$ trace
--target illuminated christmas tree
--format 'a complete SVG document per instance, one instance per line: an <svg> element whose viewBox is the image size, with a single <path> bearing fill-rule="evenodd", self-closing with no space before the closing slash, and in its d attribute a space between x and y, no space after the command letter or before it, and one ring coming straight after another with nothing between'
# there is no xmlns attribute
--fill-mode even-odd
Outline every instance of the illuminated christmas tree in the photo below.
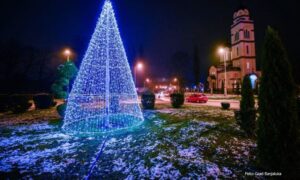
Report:
<svg viewBox="0 0 300 180"><path fill-rule="evenodd" d="M106 0L103 7L100 17L86 53L84 57L77 77L74 83L72 90L68 99L68 103L64 122L63 129L69 132L86 133L96 133L107 132L126 128L138 125L144 120L138 103L138 99L130 68L128 62L123 44L120 35L111 2Z"/></svg>

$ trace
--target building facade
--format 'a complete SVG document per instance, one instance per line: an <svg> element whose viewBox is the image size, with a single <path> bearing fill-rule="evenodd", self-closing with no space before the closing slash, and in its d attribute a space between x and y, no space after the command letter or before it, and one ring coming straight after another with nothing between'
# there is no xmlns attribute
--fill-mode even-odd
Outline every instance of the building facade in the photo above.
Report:
<svg viewBox="0 0 300 180"><path fill-rule="evenodd" d="M223 48L220 54L220 60L219 65L210 67L209 72L208 81L209 85L209 89L213 90L222 90L225 86L225 71L226 73L226 87L228 91L234 91L239 89L244 76L249 75L252 83L252 87L255 88L257 84L257 80L261 73L256 69L256 57L255 40L254 23L252 19L251 21L249 10L245 8L240 8L234 13L233 18L233 23L231 26L231 47Z"/></svg>

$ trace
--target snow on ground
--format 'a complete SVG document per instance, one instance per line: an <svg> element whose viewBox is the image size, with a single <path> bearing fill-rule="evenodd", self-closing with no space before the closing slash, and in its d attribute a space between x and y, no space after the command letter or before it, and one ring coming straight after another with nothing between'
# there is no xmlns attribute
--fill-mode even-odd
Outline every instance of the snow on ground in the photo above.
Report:
<svg viewBox="0 0 300 180"><path fill-rule="evenodd" d="M81 159L78 155L85 153L93 154L93 151L89 152L89 148L94 148L99 145L94 143L87 137L84 138L71 136L64 133L60 130L60 127L54 126L47 123L41 123L39 124L23 125L3 127L0 128L0 173L8 173L5 175L13 174L13 172L19 172L21 177L29 176L30 177L45 176L49 173L53 174L54 177L58 177L62 174L68 172L68 169L73 166L77 167ZM90 155L86 155L88 158Z"/></svg>
<svg viewBox="0 0 300 180"><path fill-rule="evenodd" d="M93 178L112 179L172 179L203 178L207 177L216 178L230 178L239 176L240 171L235 168L225 166L220 162L218 158L207 158L206 152L213 144L215 147L215 155L222 157L226 157L243 165L247 165L251 153L251 149L255 148L255 144L249 140L228 139L225 143L233 147L225 146L216 146L218 139L217 137L218 133L205 135L217 127L220 122L210 121L202 121L196 118L169 124L164 119L158 118L157 113L170 114L174 116L186 116L190 113L200 113L195 110L185 110L167 109L157 111L146 111L144 114L146 120L142 125L131 130L108 135L105 147L102 156L98 161L91 177ZM64 133L59 125L38 122L33 124L15 125L17 123L7 123L3 120L0 127L0 175L11 177L41 178L45 177L60 178L82 178L86 176L104 140L104 136L88 137L68 135ZM230 116L230 112L225 112L225 117ZM227 156L232 153L232 158ZM206 113L214 113L209 111Z"/></svg>

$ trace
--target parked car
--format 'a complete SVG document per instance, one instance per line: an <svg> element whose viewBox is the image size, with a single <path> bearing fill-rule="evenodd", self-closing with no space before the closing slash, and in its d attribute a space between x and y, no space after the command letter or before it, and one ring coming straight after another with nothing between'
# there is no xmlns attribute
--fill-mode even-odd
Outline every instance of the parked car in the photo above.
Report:
<svg viewBox="0 0 300 180"><path fill-rule="evenodd" d="M206 95L202 94L194 94L190 96L186 99L188 101L186 102L199 103L206 103L208 101L208 97Z"/></svg>

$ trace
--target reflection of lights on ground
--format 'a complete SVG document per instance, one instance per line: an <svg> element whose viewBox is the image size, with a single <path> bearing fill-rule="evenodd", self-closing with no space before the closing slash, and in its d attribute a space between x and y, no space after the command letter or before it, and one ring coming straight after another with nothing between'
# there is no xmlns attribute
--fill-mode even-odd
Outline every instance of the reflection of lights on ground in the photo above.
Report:
<svg viewBox="0 0 300 180"><path fill-rule="evenodd" d="M166 97L167 93L166 95L162 90L162 92L156 93L156 97L159 98L161 98Z"/></svg>

